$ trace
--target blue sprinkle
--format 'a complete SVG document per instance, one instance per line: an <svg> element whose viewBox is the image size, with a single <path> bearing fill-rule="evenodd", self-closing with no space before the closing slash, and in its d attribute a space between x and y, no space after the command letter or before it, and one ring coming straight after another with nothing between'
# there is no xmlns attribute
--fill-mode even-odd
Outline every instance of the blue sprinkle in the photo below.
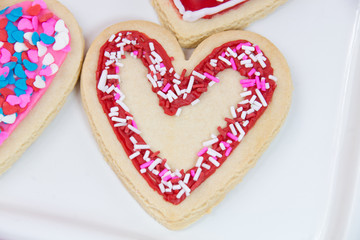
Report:
<svg viewBox="0 0 360 240"><path fill-rule="evenodd" d="M18 96L19 97L21 95L26 94L26 91L18 88L15 88L14 91L17 97Z"/></svg>
<svg viewBox="0 0 360 240"><path fill-rule="evenodd" d="M2 108L0 108L0 114L4 115Z"/></svg>
<svg viewBox="0 0 360 240"><path fill-rule="evenodd" d="M17 64L15 67L15 71L14 71L16 76L20 78L25 78L27 77L24 70L23 69L21 64Z"/></svg>
<svg viewBox="0 0 360 240"><path fill-rule="evenodd" d="M8 82L8 84L14 84L15 82L14 74L12 70L11 69L10 73L9 73L7 78L6 79Z"/></svg>
<svg viewBox="0 0 360 240"><path fill-rule="evenodd" d="M9 33L11 33L18 30L18 29L12 22L8 22L5 28L5 30Z"/></svg>
<svg viewBox="0 0 360 240"><path fill-rule="evenodd" d="M16 52L12 55L17 58L17 63L22 64L22 53Z"/></svg>
<svg viewBox="0 0 360 240"><path fill-rule="evenodd" d="M45 76L42 76L43 81L47 81L46 80Z"/></svg>
<svg viewBox="0 0 360 240"><path fill-rule="evenodd" d="M15 31L11 34L12 36L17 42L24 43L24 31Z"/></svg>
<svg viewBox="0 0 360 240"><path fill-rule="evenodd" d="M37 45L37 43L40 39L39 34L36 32L34 32L32 36L32 41L35 46Z"/></svg>
<svg viewBox="0 0 360 240"><path fill-rule="evenodd" d="M49 45L54 43L55 42L55 38L44 33L41 33L40 36L41 41L45 44Z"/></svg>
<svg viewBox="0 0 360 240"><path fill-rule="evenodd" d="M35 63L33 63L29 61L26 59L24 59L23 62L24 65L27 70L31 71L35 71L37 69L38 65Z"/></svg>
<svg viewBox="0 0 360 240"><path fill-rule="evenodd" d="M0 89L6 87L8 85L8 81L4 80L6 81L0 81Z"/></svg>
<svg viewBox="0 0 360 240"><path fill-rule="evenodd" d="M4 14L5 12L9 7L6 7L6 8L0 11L0 15Z"/></svg>
<svg viewBox="0 0 360 240"><path fill-rule="evenodd" d="M6 63L2 66L7 67L5 66L9 67L10 70L14 69L16 65L16 62L10 62Z"/></svg>
<svg viewBox="0 0 360 240"><path fill-rule="evenodd" d="M45 69L47 66L48 65L42 65L42 69Z"/></svg>
<svg viewBox="0 0 360 240"><path fill-rule="evenodd" d="M8 35L8 40L7 41L12 44L16 43L16 40L11 36L13 35Z"/></svg>
<svg viewBox="0 0 360 240"><path fill-rule="evenodd" d="M6 17L9 21L14 22L15 22L21 17L17 16L16 16L11 13L7 14L6 13Z"/></svg>
<svg viewBox="0 0 360 240"><path fill-rule="evenodd" d="M4 75L0 75L0 81L5 81L6 79Z"/></svg>
<svg viewBox="0 0 360 240"><path fill-rule="evenodd" d="M19 17L23 16L23 11L22 13L23 8L22 7L18 7L18 8L13 9L10 13L15 16Z"/></svg>
<svg viewBox="0 0 360 240"><path fill-rule="evenodd" d="M15 86L16 87L22 90L26 90L28 86L27 87L26 80L27 79L18 79L17 81L16 79Z"/></svg>

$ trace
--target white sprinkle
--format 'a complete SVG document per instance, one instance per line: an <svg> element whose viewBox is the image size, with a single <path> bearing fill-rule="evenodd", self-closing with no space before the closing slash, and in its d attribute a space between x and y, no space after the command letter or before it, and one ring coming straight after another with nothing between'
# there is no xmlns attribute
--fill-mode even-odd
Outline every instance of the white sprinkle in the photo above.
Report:
<svg viewBox="0 0 360 240"><path fill-rule="evenodd" d="M187 97L187 93L184 93L183 95L183 99L186 99Z"/></svg>
<svg viewBox="0 0 360 240"><path fill-rule="evenodd" d="M117 117L112 117L111 120L115 122L124 123L126 123L126 119Z"/></svg>
<svg viewBox="0 0 360 240"><path fill-rule="evenodd" d="M197 181L198 180L201 173L202 169L199 167L196 172L193 178L194 181Z"/></svg>
<svg viewBox="0 0 360 240"><path fill-rule="evenodd" d="M153 162L152 163L148 168L151 172L156 166L162 162L162 159L158 158Z"/></svg>
<svg viewBox="0 0 360 240"><path fill-rule="evenodd" d="M144 174L147 170L145 169L147 168L142 168L144 169L140 169L140 173Z"/></svg>
<svg viewBox="0 0 360 240"><path fill-rule="evenodd" d="M178 97L172 90L168 90L168 94L167 95L172 97L173 99L177 99Z"/></svg>
<svg viewBox="0 0 360 240"><path fill-rule="evenodd" d="M214 157L219 157L219 158L223 156L218 152L211 148L208 148L207 153L208 154Z"/></svg>
<svg viewBox="0 0 360 240"><path fill-rule="evenodd" d="M249 103L249 101L250 100L246 99L240 102L238 103L242 105Z"/></svg>
<svg viewBox="0 0 360 240"><path fill-rule="evenodd" d="M186 175L185 173L184 182L186 184L187 184L189 180L190 176L190 175L188 172Z"/></svg>
<svg viewBox="0 0 360 240"><path fill-rule="evenodd" d="M182 175L178 169L176 169L174 174L180 178L182 177Z"/></svg>
<svg viewBox="0 0 360 240"><path fill-rule="evenodd" d="M214 81L210 81L212 82L209 82L208 86L211 87L217 82Z"/></svg>
<svg viewBox="0 0 360 240"><path fill-rule="evenodd" d="M173 83L177 84L177 85L181 83L181 81L177 79L174 78L173 81Z"/></svg>
<svg viewBox="0 0 360 240"><path fill-rule="evenodd" d="M246 127L249 123L249 121L247 119L245 122L244 120L243 126Z"/></svg>
<svg viewBox="0 0 360 240"><path fill-rule="evenodd" d="M250 114L254 112L255 110L251 108L251 110L250 108L247 112L247 114Z"/></svg>
<svg viewBox="0 0 360 240"><path fill-rule="evenodd" d="M182 111L182 109L180 108L178 108L176 114L174 114L178 117L179 117Z"/></svg>
<svg viewBox="0 0 360 240"><path fill-rule="evenodd" d="M256 71L255 74L255 76L260 76L261 75L260 72Z"/></svg>
<svg viewBox="0 0 360 240"><path fill-rule="evenodd" d="M112 34L109 39L108 41L111 42L114 40L116 36L114 35L116 34Z"/></svg>
<svg viewBox="0 0 360 240"><path fill-rule="evenodd" d="M237 54L229 47L228 46L227 50L230 55L235 58L237 57Z"/></svg>
<svg viewBox="0 0 360 240"><path fill-rule="evenodd" d="M264 107L267 107L267 103L263 96L259 90L260 89L255 89L256 93L259 98L261 102Z"/></svg>
<svg viewBox="0 0 360 240"><path fill-rule="evenodd" d="M137 142L137 140L132 136L128 139L135 145Z"/></svg>
<svg viewBox="0 0 360 240"><path fill-rule="evenodd" d="M131 125L129 124L127 125L129 129L137 134L140 134L142 132L140 131Z"/></svg>
<svg viewBox="0 0 360 240"><path fill-rule="evenodd" d="M243 45L242 44L242 49L246 51L251 51L251 52L255 50L255 48L251 46Z"/></svg>
<svg viewBox="0 0 360 240"><path fill-rule="evenodd" d="M250 64L251 64L251 59L247 59L245 60L241 60L240 63L241 65Z"/></svg>
<svg viewBox="0 0 360 240"><path fill-rule="evenodd" d="M150 146L149 145L141 144L135 144L134 147L135 150L150 149Z"/></svg>
<svg viewBox="0 0 360 240"><path fill-rule="evenodd" d="M217 142L218 142L218 138L216 138L218 137L214 138L210 140L203 142L203 146L210 146Z"/></svg>
<svg viewBox="0 0 360 240"><path fill-rule="evenodd" d="M270 88L270 84L268 83L266 83L265 86L266 89L269 89Z"/></svg>
<svg viewBox="0 0 360 240"><path fill-rule="evenodd" d="M110 117L116 117L120 114L117 112L111 112L107 115Z"/></svg>
<svg viewBox="0 0 360 240"><path fill-rule="evenodd" d="M155 50L153 42L150 42L149 45L151 51L154 51Z"/></svg>
<svg viewBox="0 0 360 240"><path fill-rule="evenodd" d="M247 112L245 111L244 110L241 114L241 118L244 119L246 118Z"/></svg>
<svg viewBox="0 0 360 240"><path fill-rule="evenodd" d="M248 68L252 68L253 66L253 64L249 63L250 64L245 64L245 67Z"/></svg>
<svg viewBox="0 0 360 240"><path fill-rule="evenodd" d="M116 105L115 107L111 107L110 110L112 112L118 112L119 110L119 109Z"/></svg>
<svg viewBox="0 0 360 240"><path fill-rule="evenodd" d="M277 81L278 80L277 77L273 76L274 75L269 75L268 78L274 81Z"/></svg>
<svg viewBox="0 0 360 240"><path fill-rule="evenodd" d="M107 79L120 79L120 76L115 74L109 74L108 76L107 74Z"/></svg>
<svg viewBox="0 0 360 240"><path fill-rule="evenodd" d="M194 82L194 76L191 76L186 90L187 93L190 93L192 89Z"/></svg>
<svg viewBox="0 0 360 240"><path fill-rule="evenodd" d="M221 142L219 145L222 150L225 150L226 149L225 145Z"/></svg>
<svg viewBox="0 0 360 240"><path fill-rule="evenodd" d="M167 95L162 92L163 91L159 91L156 93L162 97L162 98L167 99Z"/></svg>
<svg viewBox="0 0 360 240"><path fill-rule="evenodd" d="M183 189L181 189L176 196L178 200L179 199L180 199L185 192L185 190Z"/></svg>
<svg viewBox="0 0 360 240"><path fill-rule="evenodd" d="M176 190L180 190L181 188L181 187L178 183L177 185L173 185L173 188L171 189Z"/></svg>
<svg viewBox="0 0 360 240"><path fill-rule="evenodd" d="M193 75L198 77L202 79L203 79L207 78L202 74L201 74L194 70L192 73Z"/></svg>
<svg viewBox="0 0 360 240"><path fill-rule="evenodd" d="M160 182L159 187L160 190L163 194L165 192L165 188L162 182L161 184ZM146 170L146 169L145 168L145 170Z"/></svg>
<svg viewBox="0 0 360 240"><path fill-rule="evenodd" d="M147 149L143 157L144 160L148 158L150 154L150 151L148 150Z"/></svg>
<svg viewBox="0 0 360 240"><path fill-rule="evenodd" d="M173 84L174 90L175 90L177 95L180 96L181 94L180 88L179 88L177 84L175 84L174 86Z"/></svg>
<svg viewBox="0 0 360 240"><path fill-rule="evenodd" d="M120 101L120 99L115 102L117 103L125 110L123 111L129 112L130 111L126 104L124 102Z"/></svg>
<svg viewBox="0 0 360 240"><path fill-rule="evenodd" d="M249 91L243 92L239 95L242 97L250 96L252 93L252 92L250 89Z"/></svg>
<svg viewBox="0 0 360 240"><path fill-rule="evenodd" d="M150 70L151 70L155 75L157 71L156 70L153 64L149 65ZM151 55L150 58L151 60Z"/></svg>
<svg viewBox="0 0 360 240"><path fill-rule="evenodd" d="M164 191L167 192L172 192L171 188L168 188Z"/></svg>
<svg viewBox="0 0 360 240"><path fill-rule="evenodd" d="M237 116L234 106L231 106L230 109L231 114L233 118L236 118Z"/></svg>
<svg viewBox="0 0 360 240"><path fill-rule="evenodd" d="M125 123L117 123L113 125L115 126L113 127L120 127L128 125Z"/></svg>
<svg viewBox="0 0 360 240"><path fill-rule="evenodd" d="M236 127L240 134L238 138L238 142L239 140L240 142L245 135L245 132L240 125L238 121L237 123L236 121L235 126Z"/></svg>
<svg viewBox="0 0 360 240"><path fill-rule="evenodd" d="M199 157L197 161L195 166L198 167L200 167L203 161L203 157L201 157L203 156Z"/></svg>
<svg viewBox="0 0 360 240"><path fill-rule="evenodd" d="M237 134L236 130L233 124L230 124L229 126L231 131L234 136L238 135Z"/></svg>
<svg viewBox="0 0 360 240"><path fill-rule="evenodd" d="M209 160L214 166L219 167L220 165L220 163L218 161L211 157L209 157Z"/></svg>
<svg viewBox="0 0 360 240"><path fill-rule="evenodd" d="M130 161L131 160L140 155L140 152L138 151L136 152L135 152L129 156Z"/></svg>
<svg viewBox="0 0 360 240"><path fill-rule="evenodd" d="M203 163L202 166L203 167L208 170L212 167L211 166L205 163Z"/></svg>
<svg viewBox="0 0 360 240"><path fill-rule="evenodd" d="M235 110L238 112L239 112L243 111L243 107L240 107Z"/></svg>
<svg viewBox="0 0 360 240"><path fill-rule="evenodd" d="M159 171L155 169L153 171L152 169L152 173L155 175L158 175L159 173Z"/></svg>
<svg viewBox="0 0 360 240"><path fill-rule="evenodd" d="M106 91L107 94L109 94L114 90L115 86L113 85L111 85Z"/></svg>
<svg viewBox="0 0 360 240"><path fill-rule="evenodd" d="M171 95L167 94L167 96L166 94L167 98L171 104L173 101L174 101Z"/></svg>
<svg viewBox="0 0 360 240"><path fill-rule="evenodd" d="M257 62L258 59L256 58L254 54L251 53L249 56L254 62Z"/></svg>
<svg viewBox="0 0 360 240"><path fill-rule="evenodd" d="M123 42L126 44L130 44L132 42L126 38L123 38L122 41Z"/></svg>
<svg viewBox="0 0 360 240"><path fill-rule="evenodd" d="M157 62L162 62L163 60L159 54L154 51L151 52L151 53L155 58Z"/></svg>
<svg viewBox="0 0 360 240"><path fill-rule="evenodd" d="M178 182L183 189L187 192L190 192L192 190L181 180Z"/></svg>
<svg viewBox="0 0 360 240"><path fill-rule="evenodd" d="M253 95L249 101L250 104L253 104L256 99L256 95Z"/></svg>
<svg viewBox="0 0 360 240"><path fill-rule="evenodd" d="M245 53L240 54L237 58L239 59L237 60L242 60L245 55Z"/></svg>
<svg viewBox="0 0 360 240"><path fill-rule="evenodd" d="M169 70L169 73L171 73L175 70L174 69L172 66Z"/></svg>
<svg viewBox="0 0 360 240"><path fill-rule="evenodd" d="M107 74L108 72L107 70L103 70L98 83L98 89L102 91L103 92L107 91L106 90L105 86L106 87Z"/></svg>
<svg viewBox="0 0 360 240"><path fill-rule="evenodd" d="M197 99L195 100L192 102L191 101L191 105L195 105L201 101L198 99Z"/></svg>
<svg viewBox="0 0 360 240"><path fill-rule="evenodd" d="M217 57L222 61L226 63L227 65L231 66L231 62L225 58L221 56Z"/></svg>

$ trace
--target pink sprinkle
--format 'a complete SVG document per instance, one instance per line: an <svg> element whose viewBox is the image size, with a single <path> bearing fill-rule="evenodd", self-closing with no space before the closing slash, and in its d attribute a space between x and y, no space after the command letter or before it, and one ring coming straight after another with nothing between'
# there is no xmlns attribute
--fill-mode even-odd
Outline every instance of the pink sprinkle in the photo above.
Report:
<svg viewBox="0 0 360 240"><path fill-rule="evenodd" d="M160 172L159 176L162 177L165 173L169 171L169 170L165 168L165 169Z"/></svg>
<svg viewBox="0 0 360 240"><path fill-rule="evenodd" d="M245 54L242 59L245 60L249 59L248 58L247 54L246 56Z"/></svg>
<svg viewBox="0 0 360 240"><path fill-rule="evenodd" d="M4 64L5 63L9 62L11 58L11 54L7 49L3 48L2 48L0 52L1 54L0 63Z"/></svg>
<svg viewBox="0 0 360 240"><path fill-rule="evenodd" d="M236 46L236 50L240 50L244 44L242 43L241 43Z"/></svg>
<svg viewBox="0 0 360 240"><path fill-rule="evenodd" d="M38 18L39 17L35 16L32 18L32 22L33 28L36 32L38 29L38 25L39 23Z"/></svg>
<svg viewBox="0 0 360 240"><path fill-rule="evenodd" d="M226 55L224 51L221 55L223 57L227 56Z"/></svg>
<svg viewBox="0 0 360 240"><path fill-rule="evenodd" d="M32 30L33 28L32 22L28 19L26 18L22 18L18 23L18 29L21 30Z"/></svg>
<svg viewBox="0 0 360 240"><path fill-rule="evenodd" d="M44 33L50 36L54 34L55 30L55 25L54 25L50 22L49 21L47 22L42 23L42 28L43 26Z"/></svg>
<svg viewBox="0 0 360 240"><path fill-rule="evenodd" d="M25 89L25 92L27 95L31 95L33 93L33 89L30 87L28 87L26 91Z"/></svg>
<svg viewBox="0 0 360 240"><path fill-rule="evenodd" d="M136 128L137 129L138 129L136 124L134 120L132 120L132 126Z"/></svg>
<svg viewBox="0 0 360 240"><path fill-rule="evenodd" d="M19 105L21 108L27 107L26 106L30 101L30 94L23 94L19 96L20 101L21 101Z"/></svg>
<svg viewBox="0 0 360 240"><path fill-rule="evenodd" d="M256 71L253 67L248 73L248 76L251 77Z"/></svg>
<svg viewBox="0 0 360 240"><path fill-rule="evenodd" d="M138 51L133 51L133 53L136 57L138 55Z"/></svg>
<svg viewBox="0 0 360 240"><path fill-rule="evenodd" d="M160 63L160 67L163 68L166 66L162 63Z"/></svg>
<svg viewBox="0 0 360 240"><path fill-rule="evenodd" d="M116 100L118 100L120 98L120 94L117 93L114 98Z"/></svg>
<svg viewBox="0 0 360 240"><path fill-rule="evenodd" d="M28 50L27 53L28 56L30 61L34 63L37 63L39 60L38 55L38 51L36 50Z"/></svg>
<svg viewBox="0 0 360 240"><path fill-rule="evenodd" d="M4 141L4 140L8 138L9 134L6 132L2 132L4 131L0 132L0 146Z"/></svg>
<svg viewBox="0 0 360 240"><path fill-rule="evenodd" d="M46 3L42 0L34 0L32 4L32 6L39 5L40 5L42 9L46 9L47 7Z"/></svg>
<svg viewBox="0 0 360 240"><path fill-rule="evenodd" d="M226 150L225 155L225 156L229 156L232 150L232 148L230 147Z"/></svg>
<svg viewBox="0 0 360 240"><path fill-rule="evenodd" d="M154 160L147 162L141 165L140 166L141 169L149 167L154 161Z"/></svg>
<svg viewBox="0 0 360 240"><path fill-rule="evenodd" d="M262 52L257 44L255 47L256 52L260 54L261 52L262 54Z"/></svg>
<svg viewBox="0 0 360 240"><path fill-rule="evenodd" d="M257 87L258 90L259 88L260 90L261 86L260 80L258 76L256 76L255 79Z"/></svg>
<svg viewBox="0 0 360 240"><path fill-rule="evenodd" d="M25 72L26 76L30 79L34 79L36 77L36 73L32 71L25 70Z"/></svg>
<svg viewBox="0 0 360 240"><path fill-rule="evenodd" d="M170 173L169 175L168 175L164 178L162 179L165 181L169 181L172 177Z"/></svg>
<svg viewBox="0 0 360 240"><path fill-rule="evenodd" d="M199 151L197 155L200 156L202 156L206 151L207 153L208 148L206 147L205 147Z"/></svg>
<svg viewBox="0 0 360 240"><path fill-rule="evenodd" d="M235 70L236 72L237 68L236 66L233 58L231 58L230 61L231 64L234 71Z"/></svg>
<svg viewBox="0 0 360 240"><path fill-rule="evenodd" d="M213 81L218 83L220 80L217 78L213 76L206 72L203 74L209 79Z"/></svg>
<svg viewBox="0 0 360 240"><path fill-rule="evenodd" d="M240 80L240 82L241 83L243 88L251 87L255 85L255 79L244 79Z"/></svg>
<svg viewBox="0 0 360 240"><path fill-rule="evenodd" d="M222 142L226 148L230 147L230 144L226 142L222 141Z"/></svg>
<svg viewBox="0 0 360 240"><path fill-rule="evenodd" d="M6 100L9 104L13 106L20 103L21 102L20 98L15 95L8 95L6 99Z"/></svg>
<svg viewBox="0 0 360 240"><path fill-rule="evenodd" d="M239 140L238 139L237 137L232 134L233 133L228 132L227 135L229 138L235 141Z"/></svg>
<svg viewBox="0 0 360 240"><path fill-rule="evenodd" d="M9 67L6 66L2 68L0 66L0 76L3 75L6 77L8 76L10 70Z"/></svg>
<svg viewBox="0 0 360 240"><path fill-rule="evenodd" d="M41 76L48 76L52 75L52 70L50 66L46 67L46 68L41 70L39 73Z"/></svg>
<svg viewBox="0 0 360 240"><path fill-rule="evenodd" d="M120 70L119 66L116 66L115 69L116 73L119 73L120 71Z"/></svg>
<svg viewBox="0 0 360 240"><path fill-rule="evenodd" d="M190 173L193 178L195 175L195 171L193 170L191 170Z"/></svg>
<svg viewBox="0 0 360 240"><path fill-rule="evenodd" d="M171 85L170 83L166 83L168 84L161 90L166 93L169 89L170 89Z"/></svg>
<svg viewBox="0 0 360 240"><path fill-rule="evenodd" d="M262 91L266 91L265 79L263 77L261 80L261 89Z"/></svg>

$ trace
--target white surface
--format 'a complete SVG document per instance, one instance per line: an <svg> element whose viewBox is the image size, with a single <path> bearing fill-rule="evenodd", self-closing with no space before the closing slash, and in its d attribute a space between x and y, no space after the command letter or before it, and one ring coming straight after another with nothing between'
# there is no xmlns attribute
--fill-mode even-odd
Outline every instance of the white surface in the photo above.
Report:
<svg viewBox="0 0 360 240"><path fill-rule="evenodd" d="M134 200L104 161L90 130L87 118L81 104L79 86L72 92L60 113L39 138L16 163L10 170L0 177L0 239L180 239L205 235L209 239L272 239L281 240L320 239L333 231L342 231L345 237L340 239L359 239L360 205L352 205L352 187L344 188L341 184L349 169L352 177L359 162L355 145L346 156L343 169L345 174L338 174L338 167L343 165L338 155L347 141L354 144L359 142L356 134L360 131L352 121L347 125L348 118L359 117L358 110L352 115L341 105L357 99L343 96L349 85L344 86L347 54L352 36L357 1L325 0L291 0L273 14L252 24L248 29L263 35L277 45L287 59L291 69L294 85L293 103L287 121L269 148L245 178L212 212L185 230L174 232L168 230L153 220ZM87 45L107 26L120 21L140 19L159 22L149 1L104 0L100 1L72 0L60 0L73 12L83 29ZM339 212L350 221L338 225L334 218ZM345 202L352 206L333 210L334 201L341 208ZM352 138L348 137L349 130L353 132ZM342 189L341 199L338 194L338 189ZM340 180L340 186L331 184ZM353 101L350 106L359 107ZM355 186L354 179L350 182ZM345 118L339 116L344 113Z"/></svg>

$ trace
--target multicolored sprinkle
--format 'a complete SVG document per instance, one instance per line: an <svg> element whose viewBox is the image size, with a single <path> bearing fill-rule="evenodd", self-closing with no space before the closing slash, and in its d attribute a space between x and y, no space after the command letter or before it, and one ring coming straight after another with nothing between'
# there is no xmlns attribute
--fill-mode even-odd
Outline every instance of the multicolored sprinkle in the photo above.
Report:
<svg viewBox="0 0 360 240"><path fill-rule="evenodd" d="M26 1L6 8L0 11L0 145L6 140L16 127L25 117L44 93L49 86L70 50L70 36L69 31L64 22L56 16L47 8L46 3L42 0L36 0L32 1Z"/></svg>

